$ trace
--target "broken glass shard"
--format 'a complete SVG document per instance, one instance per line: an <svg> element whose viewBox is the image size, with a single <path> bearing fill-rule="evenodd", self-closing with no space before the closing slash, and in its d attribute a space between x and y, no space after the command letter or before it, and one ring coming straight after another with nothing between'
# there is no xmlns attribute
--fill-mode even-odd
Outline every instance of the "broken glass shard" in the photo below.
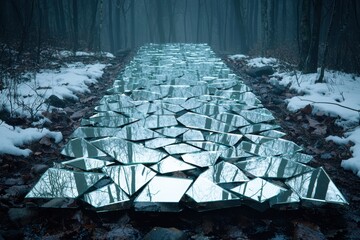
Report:
<svg viewBox="0 0 360 240"><path fill-rule="evenodd" d="M257 123L267 122L271 121L275 119L271 112L268 110L264 108L257 108L259 109L247 110L243 110L239 112L238 113L249 121L256 124Z"/></svg>
<svg viewBox="0 0 360 240"><path fill-rule="evenodd" d="M269 178L273 178L284 179L293 177L313 170L313 168L304 165L296 162L287 160L279 157L255 157L248 160L236 163L236 167L237 166L244 171L249 173L257 177Z"/></svg>
<svg viewBox="0 0 360 240"><path fill-rule="evenodd" d="M286 134L280 131L276 130L269 130L267 131L261 132L258 134L266 137L275 138L280 138L286 135Z"/></svg>
<svg viewBox="0 0 360 240"><path fill-rule="evenodd" d="M178 154L191 153L200 151L201 150L197 148L190 145L183 143L179 143L181 144L176 144L165 146L164 148L168 153L172 155L174 154Z"/></svg>
<svg viewBox="0 0 360 240"><path fill-rule="evenodd" d="M287 191L283 191L276 196L272 198L269 200L270 206L276 205L287 204L292 204L301 202L299 197L296 193L291 190L285 190Z"/></svg>
<svg viewBox="0 0 360 240"><path fill-rule="evenodd" d="M245 134L244 136L249 140L254 143L256 144L260 144L270 141L274 140L274 138L266 137L258 135L250 134Z"/></svg>
<svg viewBox="0 0 360 240"><path fill-rule="evenodd" d="M220 96L235 100L239 103L246 104L246 105L255 106L261 104L261 101L251 92L245 92L243 93L235 91L229 90L220 90L215 93L216 96Z"/></svg>
<svg viewBox="0 0 360 240"><path fill-rule="evenodd" d="M97 148L87 141L81 138L77 138L69 141L65 146L61 152L61 154L66 156L78 158L83 157L102 157L107 155L101 151Z"/></svg>
<svg viewBox="0 0 360 240"><path fill-rule="evenodd" d="M222 188L213 182L207 179L202 177L198 177L186 193L187 197L188 196L196 202L199 203L217 202L224 201L235 200L239 200L239 197L238 197L232 193Z"/></svg>
<svg viewBox="0 0 360 240"><path fill-rule="evenodd" d="M255 124L247 126L244 127L240 129L240 132L244 134L246 134L251 133L256 134L269 130L279 129L280 127L280 126L272 124L265 124L261 123L259 124Z"/></svg>
<svg viewBox="0 0 360 240"><path fill-rule="evenodd" d="M193 181L192 179L179 178L160 176L155 176L146 186L138 196L135 200L135 204L138 202L157 202L174 203L178 203L189 187Z"/></svg>
<svg viewBox="0 0 360 240"><path fill-rule="evenodd" d="M95 127L79 127L74 131L70 137L71 138L93 138L106 137L110 137L116 135L114 134L120 130L116 128Z"/></svg>
<svg viewBox="0 0 360 240"><path fill-rule="evenodd" d="M128 202L130 201L129 197L126 194L119 186L113 183L85 194L84 193L83 200L94 207L99 209L103 207L109 207L113 205ZM121 208L117 206L117 209L121 209Z"/></svg>
<svg viewBox="0 0 360 240"><path fill-rule="evenodd" d="M178 121L187 127L196 129L200 129L205 130L217 132L230 132L234 130L235 130L235 128L218 120L202 115L194 113L189 113L189 112L177 118Z"/></svg>
<svg viewBox="0 0 360 240"><path fill-rule="evenodd" d="M204 139L204 137L201 131L197 130L191 130L193 129L189 130L183 134L182 139L183 137L183 141L203 141Z"/></svg>
<svg viewBox="0 0 360 240"><path fill-rule="evenodd" d="M207 151L218 151L220 152L225 151L230 147L221 144L215 143L208 141L188 141L187 143L194 146Z"/></svg>
<svg viewBox="0 0 360 240"><path fill-rule="evenodd" d="M287 190L274 184L264 180L260 178L256 178L243 184L230 190L234 192L251 199L261 203L271 198L276 196L282 192Z"/></svg>
<svg viewBox="0 0 360 240"><path fill-rule="evenodd" d="M144 100L151 101L162 98L162 95L160 93L148 91L146 90L133 90L131 96L132 99L137 100Z"/></svg>
<svg viewBox="0 0 360 240"><path fill-rule="evenodd" d="M145 147L139 144L137 144L115 137L111 138L106 138L94 141L91 143L93 144L118 161L123 164L146 163L156 163L168 155L165 153L151 149Z"/></svg>
<svg viewBox="0 0 360 240"><path fill-rule="evenodd" d="M230 146L234 146L235 144L239 142L242 137L243 136L239 134L223 133L216 133L206 136L206 140L217 143Z"/></svg>
<svg viewBox="0 0 360 240"><path fill-rule="evenodd" d="M303 149L302 148L296 144L294 142L283 139L274 139L276 140L268 141L260 145L259 152L262 156L270 156L281 155L290 153L294 153L299 151Z"/></svg>
<svg viewBox="0 0 360 240"><path fill-rule="evenodd" d="M243 149L236 147L231 147L221 153L221 157L226 160L236 160L249 157L252 157L253 155L249 153L244 151Z"/></svg>
<svg viewBox="0 0 360 240"><path fill-rule="evenodd" d="M117 132L114 136L120 138L135 141L151 139L156 138L161 136L158 133L151 130L150 129L138 126L126 126Z"/></svg>
<svg viewBox="0 0 360 240"><path fill-rule="evenodd" d="M321 167L312 171L293 178L285 182L290 187L299 195L301 199L304 199L312 201L333 203L340 204L348 204L344 197L331 180L325 171Z"/></svg>
<svg viewBox="0 0 360 240"><path fill-rule="evenodd" d="M229 183L244 182L249 181L248 177L237 167L231 163L225 162L223 162L223 161L213 166L211 166L199 176L207 179L215 183Z"/></svg>
<svg viewBox="0 0 360 240"><path fill-rule="evenodd" d="M108 116L94 117L87 119L82 119L81 124L83 126L89 126L89 125L97 127L107 127L114 128L121 127L128 124L138 121L138 119L134 118L130 118L119 115L120 116Z"/></svg>
<svg viewBox="0 0 360 240"><path fill-rule="evenodd" d="M298 152L294 152L296 153L293 153L282 155L282 157L291 161L294 161L302 163L308 163L313 160L313 156Z"/></svg>
<svg viewBox="0 0 360 240"><path fill-rule="evenodd" d="M148 148L154 149L162 147L173 144L177 142L177 140L173 138L154 138L156 139L149 140L145 142L145 146Z"/></svg>
<svg viewBox="0 0 360 240"><path fill-rule="evenodd" d="M78 172L66 170L65 169L49 168L42 176L32 189L26 196L26 198L75 198L85 192L98 181L105 176L104 174L96 173Z"/></svg>
<svg viewBox="0 0 360 240"><path fill-rule="evenodd" d="M201 107L201 106L205 103L197 98L191 98L189 99L185 102L180 105L184 108L184 109L189 110Z"/></svg>
<svg viewBox="0 0 360 240"><path fill-rule="evenodd" d="M186 132L187 130L188 132L188 129L183 127L166 127L168 128L164 128L156 130L155 131L165 136L172 137L176 137Z"/></svg>
<svg viewBox="0 0 360 240"><path fill-rule="evenodd" d="M140 124L144 126L143 127L151 129L157 128L161 128L166 127L176 126L178 123L176 119L173 115L152 115L140 121Z"/></svg>
<svg viewBox="0 0 360 240"><path fill-rule="evenodd" d="M113 162L93 158L89 158L83 157L85 158L78 158L71 160L62 162L61 164L77 168L87 171L97 169L99 169L105 166L112 164Z"/></svg>
<svg viewBox="0 0 360 240"><path fill-rule="evenodd" d="M132 195L153 178L156 174L155 172L145 166L141 164L137 164L135 165L131 165L125 166L121 165L104 167L103 172L107 174L114 182L116 184L124 191L130 196Z"/></svg>
<svg viewBox="0 0 360 240"><path fill-rule="evenodd" d="M223 122L231 126L236 127L242 127L250 124L246 119L239 115L228 113L221 113L212 117Z"/></svg>
<svg viewBox="0 0 360 240"><path fill-rule="evenodd" d="M197 168L195 166L188 164L183 161L177 159L171 156L169 156L167 157L156 164L151 166L150 168L159 173L163 174L173 172L189 170Z"/></svg>
<svg viewBox="0 0 360 240"><path fill-rule="evenodd" d="M215 165L216 162L222 153L215 151L204 151L202 152L190 153L182 155L181 154L181 158L186 162L200 167L205 167Z"/></svg>
<svg viewBox="0 0 360 240"><path fill-rule="evenodd" d="M208 116L218 115L219 114L226 111L227 110L223 107L218 105L212 104L203 104L203 105L197 108L193 109L191 109L191 111L197 113Z"/></svg>

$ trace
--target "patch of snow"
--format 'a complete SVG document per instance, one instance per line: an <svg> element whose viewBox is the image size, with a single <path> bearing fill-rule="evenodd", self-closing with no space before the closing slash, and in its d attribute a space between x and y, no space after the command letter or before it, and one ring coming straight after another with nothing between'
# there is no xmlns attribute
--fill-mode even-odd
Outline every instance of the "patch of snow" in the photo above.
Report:
<svg viewBox="0 0 360 240"><path fill-rule="evenodd" d="M33 117L39 117L41 112L46 111L49 107L44 101L52 95L55 95L61 99L67 98L78 99L76 95L78 93L90 93L89 85L97 83L97 79L101 77L104 69L108 65L99 63L91 64L73 63L56 70L43 70L39 73L33 74L24 74L23 78L29 79L28 80L15 85L10 86L6 89L1 91L0 99L1 107L18 116ZM7 81L13 84L14 81L9 80Z"/></svg>
<svg viewBox="0 0 360 240"><path fill-rule="evenodd" d="M112 53L106 52L101 52L101 55L106 57L109 58L115 58L115 57Z"/></svg>
<svg viewBox="0 0 360 240"><path fill-rule="evenodd" d="M349 159L345 160L342 160L341 165L344 169L353 171L356 175L360 177L360 127L357 127L354 131L350 131L346 133L345 134L345 138L336 136L330 136L325 139L329 141L333 141L338 144L346 144L350 141L351 141L355 144L350 149L352 152L353 157Z"/></svg>
<svg viewBox="0 0 360 240"><path fill-rule="evenodd" d="M256 57L258 58L253 58L248 60L247 63L248 66L253 67L258 67L271 66L275 67L278 66L278 60L275 58L270 58L260 57Z"/></svg>
<svg viewBox="0 0 360 240"><path fill-rule="evenodd" d="M99 63L90 64L77 63L69 64L57 70L44 69L37 73L26 73L20 76L19 80L9 78L4 79L5 87L0 93L0 110L6 110L10 112L12 116L17 116L31 118L36 121L31 123L32 126L40 126L46 122L50 122L50 120L44 117L41 113L45 111L50 111L55 108L47 104L46 101L52 94L62 99L67 98L78 99L77 94L90 92L89 85L96 84L98 79L103 76L104 68L108 65ZM9 154L21 156L27 156L32 152L28 149L22 149L21 146L38 140L45 136L52 138L58 143L62 140L62 134L59 132L52 132L45 128L30 128L24 129L17 127L13 127L8 125L0 120L0 154ZM72 51L61 51L57 53L60 57L74 56ZM86 55L87 53L77 51L77 55Z"/></svg>
<svg viewBox="0 0 360 240"><path fill-rule="evenodd" d="M37 141L46 136L55 140L56 143L58 143L62 140L63 136L60 132L52 132L45 128L41 129L35 128L31 128L23 129L19 127L13 127L9 125L4 122L0 123L0 133L1 137L0 144L0 154L7 154L28 157L32 150L19 148L25 144L29 144L35 141Z"/></svg>
<svg viewBox="0 0 360 240"><path fill-rule="evenodd" d="M230 55L229 57L230 59L235 61L238 60L247 59L248 57L248 56L241 54L238 54L234 55Z"/></svg>
<svg viewBox="0 0 360 240"><path fill-rule="evenodd" d="M93 56L96 54L92 52L77 51L76 53L75 51L75 56Z"/></svg>
<svg viewBox="0 0 360 240"><path fill-rule="evenodd" d="M315 83L318 77L318 73L306 74L300 74L298 71L297 76L295 74L286 72L282 73L275 73L273 76L282 78L278 83L285 86L288 86L295 91L304 95L300 97L296 96L288 99L288 109L292 111L296 111L305 107L306 105L311 104L314 112L325 112L332 116L341 118L339 124L345 123L350 124L355 122L359 122L360 113L347 108L360 109L360 100L359 96L360 88L359 81L360 83L360 78L353 75L337 71L330 71L326 70L324 77L327 82L325 83ZM348 107L346 108L340 106L342 106ZM345 127L345 124L341 125Z"/></svg>

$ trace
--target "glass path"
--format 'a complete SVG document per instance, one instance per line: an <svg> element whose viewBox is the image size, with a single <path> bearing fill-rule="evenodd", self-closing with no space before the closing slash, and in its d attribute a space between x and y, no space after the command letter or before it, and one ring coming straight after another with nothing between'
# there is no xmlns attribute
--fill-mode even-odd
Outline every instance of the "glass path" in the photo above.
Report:
<svg viewBox="0 0 360 240"><path fill-rule="evenodd" d="M140 48L136 56L122 72L95 109L95 114L87 119L82 119L81 125L73 134L61 153L70 159L47 170L28 194L26 198L48 200L61 198L68 199L77 199L86 206L97 211L106 211L133 208L138 211L180 211L186 207L200 211L245 205L261 210L278 206L295 207L306 205L316 206L320 203L347 204L346 200L322 168L313 168L305 164L312 160L311 156L301 153L302 148L293 142L283 139L284 135L270 111L263 107L260 100L252 93L250 88L223 63L206 44L150 44Z"/></svg>

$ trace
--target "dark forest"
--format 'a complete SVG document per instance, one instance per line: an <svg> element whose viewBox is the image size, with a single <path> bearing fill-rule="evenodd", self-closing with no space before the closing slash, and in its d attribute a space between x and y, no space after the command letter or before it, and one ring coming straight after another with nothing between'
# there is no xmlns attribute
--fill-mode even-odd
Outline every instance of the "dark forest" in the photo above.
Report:
<svg viewBox="0 0 360 240"><path fill-rule="evenodd" d="M360 61L360 2L353 0L315 0L311 1L293 0L190 0L58 0L50 1L28 0L3 0L0 4L0 42L14 46L20 55L25 51L32 51L35 56L48 46L97 51L108 51L116 53L148 43L182 42L201 43L208 43L218 52L240 52L246 54L260 54L264 56L275 56L299 65L299 69L305 72L314 72L316 68L323 65L348 72L358 72Z"/></svg>

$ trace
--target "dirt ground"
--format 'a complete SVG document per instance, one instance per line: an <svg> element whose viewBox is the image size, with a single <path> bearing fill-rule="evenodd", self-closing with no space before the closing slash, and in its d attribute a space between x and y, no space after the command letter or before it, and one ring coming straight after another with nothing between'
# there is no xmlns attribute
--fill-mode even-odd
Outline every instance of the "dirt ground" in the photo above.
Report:
<svg viewBox="0 0 360 240"><path fill-rule="evenodd" d="M225 57L223 59L253 90L267 108L272 111L283 131L287 134L286 138L302 146L305 152L314 156L315 160L310 164L314 167L322 166L349 202L348 206L327 205L288 210L284 209L270 209L264 212L259 212L247 207L241 207L198 213L191 210L186 210L180 213L141 213L131 210L102 213L96 213L81 207L72 209L38 208L30 200L24 200L24 197L46 169L56 163L65 159L59 154L69 135L79 126L80 119L90 115L106 90L111 87L114 79L132 56L130 53L127 57L119 57L109 61L112 65L106 68L105 73L97 85L91 87L92 93L80 96L81 101L69 103L63 112L44 113L53 123L45 127L62 132L65 138L59 145L46 139L28 146L34 153L28 158L17 157L6 155L0 156L0 239L144 239L200 239L337 239L360 239L360 178L340 167L341 159L349 158L351 154L349 150L351 145L341 146L325 141L327 135L341 135L343 130L334 124L335 120L323 114L311 115L311 107L307 107L295 113L287 111L284 99L295 94L284 87L275 87L267 82L265 77L255 79L244 74L244 63L235 62ZM319 131L310 124L312 120L320 122L324 131Z"/></svg>

